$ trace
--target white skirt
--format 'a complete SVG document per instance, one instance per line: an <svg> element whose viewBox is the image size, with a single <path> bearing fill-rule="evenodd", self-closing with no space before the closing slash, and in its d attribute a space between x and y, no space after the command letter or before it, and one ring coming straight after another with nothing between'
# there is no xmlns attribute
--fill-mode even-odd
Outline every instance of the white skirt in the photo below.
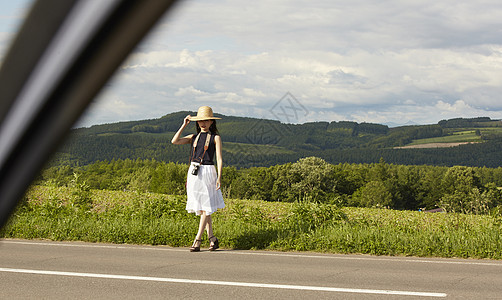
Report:
<svg viewBox="0 0 502 300"><path fill-rule="evenodd" d="M188 171L187 178L187 199L186 210L190 213L196 213L196 215L200 215L202 211L205 211L207 215L210 215L218 209L224 208L225 206L222 194L220 189L216 190L217 173L214 165L200 165L198 175L192 175L192 171L195 165L192 163Z"/></svg>

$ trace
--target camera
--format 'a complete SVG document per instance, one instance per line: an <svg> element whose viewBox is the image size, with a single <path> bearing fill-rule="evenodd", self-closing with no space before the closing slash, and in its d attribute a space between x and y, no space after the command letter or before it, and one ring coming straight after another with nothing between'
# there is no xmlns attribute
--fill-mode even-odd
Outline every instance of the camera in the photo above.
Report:
<svg viewBox="0 0 502 300"><path fill-rule="evenodd" d="M198 174L199 169L200 167L200 163L195 163L191 164L193 165L193 170L192 168L191 174L197 176Z"/></svg>

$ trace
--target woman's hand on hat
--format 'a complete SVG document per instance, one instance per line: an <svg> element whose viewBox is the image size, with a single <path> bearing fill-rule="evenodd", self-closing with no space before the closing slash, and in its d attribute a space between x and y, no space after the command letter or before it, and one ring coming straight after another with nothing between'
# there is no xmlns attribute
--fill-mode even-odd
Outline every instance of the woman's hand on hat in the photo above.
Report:
<svg viewBox="0 0 502 300"><path fill-rule="evenodd" d="M184 119L183 127L184 126L185 126L189 124L190 122L191 115L187 115Z"/></svg>

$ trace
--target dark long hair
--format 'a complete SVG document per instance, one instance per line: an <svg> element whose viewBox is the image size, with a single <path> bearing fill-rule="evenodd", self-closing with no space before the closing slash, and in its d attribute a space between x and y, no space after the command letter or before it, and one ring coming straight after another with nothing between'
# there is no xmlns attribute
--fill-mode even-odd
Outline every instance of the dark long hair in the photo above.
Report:
<svg viewBox="0 0 502 300"><path fill-rule="evenodd" d="M219 135L219 132L216 125L216 120L211 120L213 121L210 127L209 128L210 133L214 135ZM201 129L197 122L195 122L196 126L196 128L197 134L201 132Z"/></svg>

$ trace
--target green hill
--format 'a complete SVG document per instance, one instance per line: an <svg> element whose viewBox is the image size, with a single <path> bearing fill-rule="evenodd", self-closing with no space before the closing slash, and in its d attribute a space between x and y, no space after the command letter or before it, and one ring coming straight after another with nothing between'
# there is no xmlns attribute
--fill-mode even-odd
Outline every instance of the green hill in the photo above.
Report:
<svg viewBox="0 0 502 300"><path fill-rule="evenodd" d="M421 125L390 128L386 125L345 121L335 122L318 122L299 124L286 124L271 120L217 115L223 118L216 123L224 141L223 153L225 164L238 167L267 166L295 161L302 157L311 156L320 157L331 163L368 163L379 162L382 157L388 163L415 165L442 165L446 166L459 165L497 167L501 166L502 122L488 118L460 119L443 120L434 125ZM109 161L119 159L153 159L163 161L188 162L189 145L181 146L173 145L169 142L187 114L196 114L193 112L183 111L170 114L157 119L98 125L87 128L74 129L69 139L59 150L52 163L65 163L85 165L98 161ZM195 128L190 125L185 134L195 133ZM438 146L452 146L445 149ZM412 148L399 148L412 145Z"/></svg>

